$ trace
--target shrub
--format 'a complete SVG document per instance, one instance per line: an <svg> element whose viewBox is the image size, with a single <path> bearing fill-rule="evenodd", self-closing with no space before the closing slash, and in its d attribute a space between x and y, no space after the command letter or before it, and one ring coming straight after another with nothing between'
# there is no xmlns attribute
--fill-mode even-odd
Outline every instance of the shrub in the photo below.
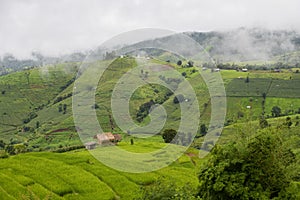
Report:
<svg viewBox="0 0 300 200"><path fill-rule="evenodd" d="M164 131L162 135L163 140L164 138L165 143L170 143L175 137L177 133L177 131L173 129L168 129L164 130Z"/></svg>
<svg viewBox="0 0 300 200"><path fill-rule="evenodd" d="M182 94L178 94L180 95L176 95L173 100L173 103L176 104L183 102L185 98L184 97Z"/></svg>

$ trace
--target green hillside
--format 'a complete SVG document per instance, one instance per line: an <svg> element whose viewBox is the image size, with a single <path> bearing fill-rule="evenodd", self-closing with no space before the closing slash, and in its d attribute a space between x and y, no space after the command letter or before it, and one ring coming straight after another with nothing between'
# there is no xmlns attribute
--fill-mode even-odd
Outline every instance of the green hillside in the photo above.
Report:
<svg viewBox="0 0 300 200"><path fill-rule="evenodd" d="M72 111L72 95L83 95L79 93L73 94L73 88L78 69L79 63L66 63L41 67L0 76L0 158L0 190L0 199L100 199L131 199L138 198L143 193L141 189L150 188L161 178L177 184L176 190L184 186L190 187L191 195L198 186L198 173L205 160L198 158L199 150L204 141L203 134L200 129L203 125L208 126L211 115L211 109L209 92L205 82L201 76L204 71L196 67L186 67L186 61L180 66L175 63L166 62L153 58L148 62L175 69L190 83L195 91L199 104L200 115L199 129L191 147L178 159L167 167L150 173L133 174L121 172L112 169L102 164L92 156L83 147L76 130L81 128L75 126ZM300 155L299 131L300 123L299 119L300 95L298 87L300 80L299 74L291 71L284 71L280 73L259 70L244 72L238 72L234 70L220 70L222 75L227 95L227 113L224 130L218 142L223 145L244 137L245 132L254 134L260 129L259 120L263 112L269 126L286 131L286 141L290 143L293 152L298 160ZM95 93L95 104L82 105L82 109L96 111L98 121L104 131L122 134L123 140L117 146L128 151L141 153L152 152L166 146L160 134L149 138L136 138L122 131L117 125L112 115L111 100L112 92L121 77L127 72L137 66L135 58L129 57L118 58L112 62L99 81ZM174 103L174 94L166 87L156 84L147 84L136 89L130 98L129 107L130 115L134 122L142 126L147 125L151 120L147 112L143 108L151 102L163 105L168 115L164 129L178 129L181 113L179 104ZM80 76L76 80L89 82L90 80L87 73ZM271 115L274 106L281 107L277 117ZM181 81L169 79L166 74L162 79L181 85ZM214 141L205 140L208 150L213 145ZM171 157L172 151L167 153L159 158L166 161L166 156ZM147 79L148 72L141 71L139 75ZM125 157L119 160L119 165L128 162ZM94 64L103 65L111 61L100 61ZM48 151L68 152L63 153L54 153ZM167 59L169 55L165 54L163 59ZM111 147L105 147L108 153ZM146 160L148 164L154 160ZM94 89L88 86L87 90ZM134 144L130 145L133 138Z"/></svg>
<svg viewBox="0 0 300 200"><path fill-rule="evenodd" d="M25 143L30 151L50 150L77 145L81 145L73 120L72 111L72 105L73 85L79 64L75 63L66 63L62 64L41 67L14 73L0 77L0 95L1 139L6 143ZM234 70L220 70L222 75L227 95L227 121L225 125L247 120L244 116L247 111L247 106L251 106L251 115L253 120L258 119L262 112L263 92L266 96L264 108L266 118L272 116L271 110L275 106L280 106L282 116L297 113L300 107L299 92L298 86L300 81L300 74L289 71L278 73L257 70L246 72L238 72ZM100 124L104 131L111 131L124 134L117 126L112 116L110 99L112 91L122 75L136 66L135 60L131 57L117 58L103 74L98 84L95 97L96 105L87 105L87 109L96 109L97 117ZM137 89L131 97L129 107L131 116L136 123L147 125L151 119L147 115L140 117L139 109L144 104L152 100L156 103L163 104L168 116L164 129L178 127L180 120L180 109L179 104L173 104L174 95L165 87L154 84L149 84ZM197 96L201 118L200 124L208 125L210 118L210 101L208 89L200 74L204 72L194 67L185 67L185 62L181 66L152 58L149 62L172 67L180 73L185 73L186 79L193 87Z"/></svg>
<svg viewBox="0 0 300 200"><path fill-rule="evenodd" d="M100 199L132 199L139 196L141 192L140 189L141 186L149 185L161 177L175 181L180 186L188 183L192 186L191 190L196 189L197 185L196 171L195 169L196 157L190 157L185 155L168 167L154 172L139 174L126 173L117 171L103 165L86 151L79 151L59 154L57 153L29 153L11 157L7 159L0 159L0 198L3 199ZM144 148L139 145L135 148Z"/></svg>

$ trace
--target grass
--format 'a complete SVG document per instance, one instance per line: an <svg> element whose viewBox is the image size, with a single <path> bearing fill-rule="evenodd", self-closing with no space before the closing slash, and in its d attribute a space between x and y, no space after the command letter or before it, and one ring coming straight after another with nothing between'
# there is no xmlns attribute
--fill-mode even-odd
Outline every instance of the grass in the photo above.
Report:
<svg viewBox="0 0 300 200"><path fill-rule="evenodd" d="M71 152L59 154L55 153L30 153L13 156L7 159L0 159L0 187L2 199L20 199L30 194L41 199L49 196L53 199L96 199L100 197L103 199L132 199L139 195L140 186L144 185L148 185L152 183L161 176L170 177L174 177L179 184L184 184L189 182L196 187L197 183L197 179L195 175L195 168L188 156L183 155L179 161L166 168L153 172L138 174L119 172L104 165L94 158L86 151ZM138 145L135 149L143 148L143 145Z"/></svg>
<svg viewBox="0 0 300 200"><path fill-rule="evenodd" d="M76 64L60 64L53 66L47 66L40 68L13 73L5 76L0 76L0 88L1 94L0 105L0 118L1 122L0 131L3 133L7 133L7 137L2 138L7 141L12 137L11 134L20 131L24 125L23 120L28 117L29 113L33 112L37 113L42 109L49 108L53 99L62 91L62 87L66 85L69 80L74 77L76 70Z"/></svg>
<svg viewBox="0 0 300 200"><path fill-rule="evenodd" d="M0 94L0 125L1 137L7 144L12 139L29 144L35 151L56 149L60 146L68 146L77 145L81 143L75 129L72 113L72 97L69 97L57 103L53 101L58 97L63 97L73 92L73 84L66 84L75 76L78 63L66 63L13 73L5 76L0 77L0 91L6 91ZM235 70L221 70L221 74L223 78L227 94L227 119L233 119L239 121L244 119L237 119L237 112L246 112L245 106L252 104L252 113L254 118L259 117L262 111L261 104L262 99L261 97L263 92L267 93L266 108L267 115L271 115L270 111L275 104L280 106L283 113L289 113L289 110L297 111L299 107L299 99L300 94L297 86L299 85L300 75L286 71L282 73L274 73L263 71L236 72ZM132 69L137 65L134 59L128 57L121 59L116 59L104 72L98 83L95 99L99 108L96 108L97 118L101 126L104 131L111 131L113 125L115 133L123 133L114 120L110 121L111 115L111 94L116 84L123 75ZM168 66L178 71L179 73L186 72L187 76L186 80L190 83L195 91L199 105L201 117L200 124L208 124L210 119L211 106L208 88L200 74L192 70L195 68L183 68L174 64L154 59L149 61L161 66ZM167 93L168 89L162 86L151 84L136 89L130 99L129 108L132 119L136 122L136 114L140 106L144 103L153 99L160 99ZM179 127L181 112L179 105L174 105L173 100L174 96L172 95L163 104L168 116L164 129L171 128L177 129ZM111 61L95 62L94 64L96 68L91 68L91 71L82 75L79 79L87 88L91 80L89 74L95 74L98 66L105 64ZM38 115L27 124L23 124L23 120L28 117L29 112L34 112ZM63 104L67 105L67 110L65 114L58 112L59 104ZM150 121L150 117L146 117L140 125L142 126L147 125ZM32 130L28 132L22 132L23 126L30 127ZM87 109L91 110L92 104L81 107ZM249 76L249 83L245 83L245 78ZM54 132L63 128L66 131ZM40 123L40 128L36 127L36 123ZM47 134L52 139L45 139Z"/></svg>

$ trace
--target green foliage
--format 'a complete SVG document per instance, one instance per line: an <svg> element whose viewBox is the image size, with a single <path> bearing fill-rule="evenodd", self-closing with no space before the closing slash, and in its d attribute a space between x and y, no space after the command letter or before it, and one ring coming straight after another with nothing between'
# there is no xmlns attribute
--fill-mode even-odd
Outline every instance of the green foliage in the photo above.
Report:
<svg viewBox="0 0 300 200"><path fill-rule="evenodd" d="M291 173L293 167L295 162L295 155L283 141L282 136L277 130L269 129L265 129L258 133L248 141L236 142L232 142L223 146L217 146L213 149L212 154L206 165L204 165L200 172L199 177L200 184L199 191L199 196L204 199L271 199L277 197L287 188L291 182L293 177L296 173Z"/></svg>
<svg viewBox="0 0 300 200"><path fill-rule="evenodd" d="M265 118L264 116L261 116L259 120L259 124L260 128L265 128L269 126L268 122Z"/></svg>
<svg viewBox="0 0 300 200"><path fill-rule="evenodd" d="M249 76L247 76L245 82L245 83L249 83L250 81Z"/></svg>
<svg viewBox="0 0 300 200"><path fill-rule="evenodd" d="M185 98L184 97L182 94L179 94L175 96L173 100L173 103L176 104L183 102Z"/></svg>
<svg viewBox="0 0 300 200"><path fill-rule="evenodd" d="M168 199L181 200L183 199L188 200L192 200L196 199L195 195L195 191L194 191L189 183L187 183L183 186L180 186L176 185L175 181L171 179L167 180L160 178L153 183L149 186L143 187L141 191L141 197L135 199L140 200L170 200Z"/></svg>
<svg viewBox="0 0 300 200"><path fill-rule="evenodd" d="M271 112L273 117L279 117L281 114L281 108L277 106L276 106L272 107L272 108Z"/></svg>
<svg viewBox="0 0 300 200"><path fill-rule="evenodd" d="M151 106L155 105L155 102L151 99L150 101L145 103L140 106L139 110L136 115L137 120L138 122L142 122L145 117L148 116L148 115L150 111Z"/></svg>
<svg viewBox="0 0 300 200"><path fill-rule="evenodd" d="M284 121L284 125L288 127L289 129L291 127L293 123L291 119L291 117L287 117L285 123Z"/></svg>
<svg viewBox="0 0 300 200"><path fill-rule="evenodd" d="M71 151L78 149L82 149L86 147L83 145L76 145L74 146L62 147L53 151L53 152L60 153Z"/></svg>
<svg viewBox="0 0 300 200"><path fill-rule="evenodd" d="M162 134L162 138L164 139L165 143L169 143L174 139L177 134L177 131L173 129L166 129Z"/></svg>
<svg viewBox="0 0 300 200"><path fill-rule="evenodd" d="M6 144L5 143L3 140L0 140L0 149L4 149Z"/></svg>
<svg viewBox="0 0 300 200"><path fill-rule="evenodd" d="M10 156L7 154L8 153L3 150L0 150L0 159L7 158Z"/></svg>
<svg viewBox="0 0 300 200"><path fill-rule="evenodd" d="M205 124L201 124L200 129L200 134L202 135L206 135L206 134L208 130L208 129Z"/></svg>
<svg viewBox="0 0 300 200"><path fill-rule="evenodd" d="M30 121L38 116L35 112L32 112L28 114L28 118L27 118L23 120L24 124L26 124L30 122Z"/></svg>
<svg viewBox="0 0 300 200"><path fill-rule="evenodd" d="M188 61L188 67L193 67L194 66L194 62L192 61Z"/></svg>
<svg viewBox="0 0 300 200"><path fill-rule="evenodd" d="M53 104L55 104L64 100L72 96L74 94L71 93L69 93L62 96L58 96L54 101Z"/></svg>

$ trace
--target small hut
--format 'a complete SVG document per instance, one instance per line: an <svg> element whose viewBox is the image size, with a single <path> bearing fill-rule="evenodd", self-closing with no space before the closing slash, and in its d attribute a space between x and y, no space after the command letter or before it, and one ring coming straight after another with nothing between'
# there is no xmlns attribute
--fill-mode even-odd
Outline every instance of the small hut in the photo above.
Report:
<svg viewBox="0 0 300 200"><path fill-rule="evenodd" d="M106 132L108 133L97 134L95 137L95 139L97 139L99 144L102 145L109 145L116 144L121 141L122 137L120 134L113 134L110 132Z"/></svg>

